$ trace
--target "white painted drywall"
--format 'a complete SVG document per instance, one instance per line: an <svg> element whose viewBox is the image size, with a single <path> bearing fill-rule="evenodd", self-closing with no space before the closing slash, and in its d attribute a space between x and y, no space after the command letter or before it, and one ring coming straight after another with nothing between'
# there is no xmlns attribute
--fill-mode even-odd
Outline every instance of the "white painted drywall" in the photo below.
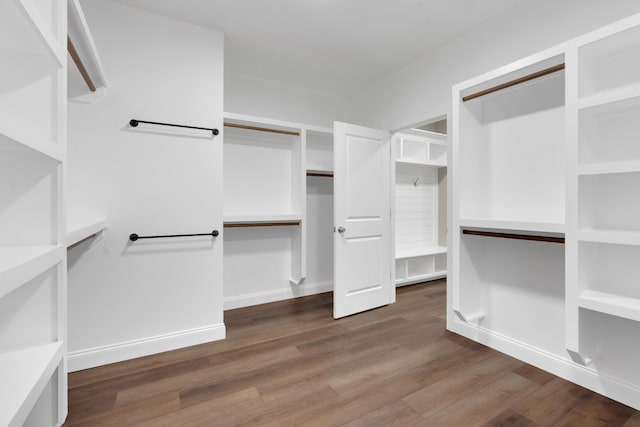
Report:
<svg viewBox="0 0 640 427"><path fill-rule="evenodd" d="M331 126L334 120L345 120L349 116L347 96L310 89L240 73L235 70L225 69L225 97L224 110L229 112L320 126Z"/></svg>
<svg viewBox="0 0 640 427"><path fill-rule="evenodd" d="M399 64L398 70L356 94L350 100L350 121L363 125L393 130L402 129L449 112L452 85L482 73L514 61L640 11L640 2L636 0L546 0L524 2L467 33L453 40L431 53L409 64Z"/></svg>
<svg viewBox="0 0 640 427"><path fill-rule="evenodd" d="M213 138L209 132L180 130L144 125L134 129L127 124L132 118L222 129L223 95L223 35L219 32L135 9L114 2L86 0L83 7L109 80L107 95L95 105L69 103L68 209L106 216L109 228L94 242L89 241L69 250L69 366L73 370L224 337L222 273L222 234L216 239L206 237L128 241L130 232L145 235L211 232L215 228L222 231L222 135Z"/></svg>

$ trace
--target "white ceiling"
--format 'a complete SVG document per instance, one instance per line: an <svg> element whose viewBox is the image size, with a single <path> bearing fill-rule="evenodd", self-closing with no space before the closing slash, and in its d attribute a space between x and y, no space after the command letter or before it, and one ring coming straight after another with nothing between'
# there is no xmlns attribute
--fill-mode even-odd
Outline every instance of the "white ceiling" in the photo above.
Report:
<svg viewBox="0 0 640 427"><path fill-rule="evenodd" d="M225 32L225 72L237 72L314 89L347 95L357 91L457 36L525 0L193 0L118 0L124 3Z"/></svg>

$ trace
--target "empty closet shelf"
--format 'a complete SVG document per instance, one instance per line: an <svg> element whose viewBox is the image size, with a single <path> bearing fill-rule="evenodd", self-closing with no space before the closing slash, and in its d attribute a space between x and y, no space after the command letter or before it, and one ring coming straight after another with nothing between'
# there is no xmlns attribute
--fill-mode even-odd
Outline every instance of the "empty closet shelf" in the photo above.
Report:
<svg viewBox="0 0 640 427"><path fill-rule="evenodd" d="M608 293L590 290L587 290L580 293L578 300L579 307L611 315L636 321L640 321L640 299L627 297Z"/></svg>
<svg viewBox="0 0 640 427"><path fill-rule="evenodd" d="M66 246L69 247L97 234L106 228L106 219L102 218L88 217L87 218L81 217L76 217L72 216L67 219L67 223Z"/></svg>
<svg viewBox="0 0 640 427"><path fill-rule="evenodd" d="M396 259L400 259L418 257L431 255L442 254L447 254L447 248L442 246L433 246L435 247L413 249L409 249L397 250L395 255Z"/></svg>
<svg viewBox="0 0 640 427"><path fill-rule="evenodd" d="M282 226L299 226L302 219L300 215L267 215L263 216L229 216L224 218L224 228L230 228L255 227Z"/></svg>

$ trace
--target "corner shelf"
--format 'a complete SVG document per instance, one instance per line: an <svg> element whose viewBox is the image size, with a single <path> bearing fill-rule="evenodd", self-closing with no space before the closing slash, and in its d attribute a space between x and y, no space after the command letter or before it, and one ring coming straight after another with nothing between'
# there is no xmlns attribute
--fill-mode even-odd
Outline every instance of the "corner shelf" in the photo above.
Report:
<svg viewBox="0 0 640 427"><path fill-rule="evenodd" d="M67 247L74 245L102 231L106 228L106 220L103 218L91 218L73 217L73 216L67 219L67 232L65 241Z"/></svg>
<svg viewBox="0 0 640 427"><path fill-rule="evenodd" d="M618 295L590 290L585 290L580 293L578 297L578 306L582 308L636 321L640 321L640 299L626 297Z"/></svg>
<svg viewBox="0 0 640 427"><path fill-rule="evenodd" d="M25 247L6 247L0 248L0 298L11 292L45 271L62 261L65 252L61 246L27 246Z"/></svg>
<svg viewBox="0 0 640 427"><path fill-rule="evenodd" d="M2 403L0 410L0 425L12 427L17 427L23 424L47 383L62 360L65 353L65 348L62 342L58 342L0 353L0 396Z"/></svg>

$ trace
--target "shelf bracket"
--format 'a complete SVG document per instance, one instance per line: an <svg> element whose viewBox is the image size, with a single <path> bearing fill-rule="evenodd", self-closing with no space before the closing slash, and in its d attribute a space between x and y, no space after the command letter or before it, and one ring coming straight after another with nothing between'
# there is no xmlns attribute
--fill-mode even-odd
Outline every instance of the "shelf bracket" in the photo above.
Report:
<svg viewBox="0 0 640 427"><path fill-rule="evenodd" d="M485 313L479 312L466 316L460 311L454 309L453 311L459 319L467 323L472 323L479 324L481 320L485 317Z"/></svg>
<svg viewBox="0 0 640 427"><path fill-rule="evenodd" d="M582 355L578 352L573 351L567 349L567 351L574 362L584 366L587 366L591 364L593 360L592 358L589 358Z"/></svg>

